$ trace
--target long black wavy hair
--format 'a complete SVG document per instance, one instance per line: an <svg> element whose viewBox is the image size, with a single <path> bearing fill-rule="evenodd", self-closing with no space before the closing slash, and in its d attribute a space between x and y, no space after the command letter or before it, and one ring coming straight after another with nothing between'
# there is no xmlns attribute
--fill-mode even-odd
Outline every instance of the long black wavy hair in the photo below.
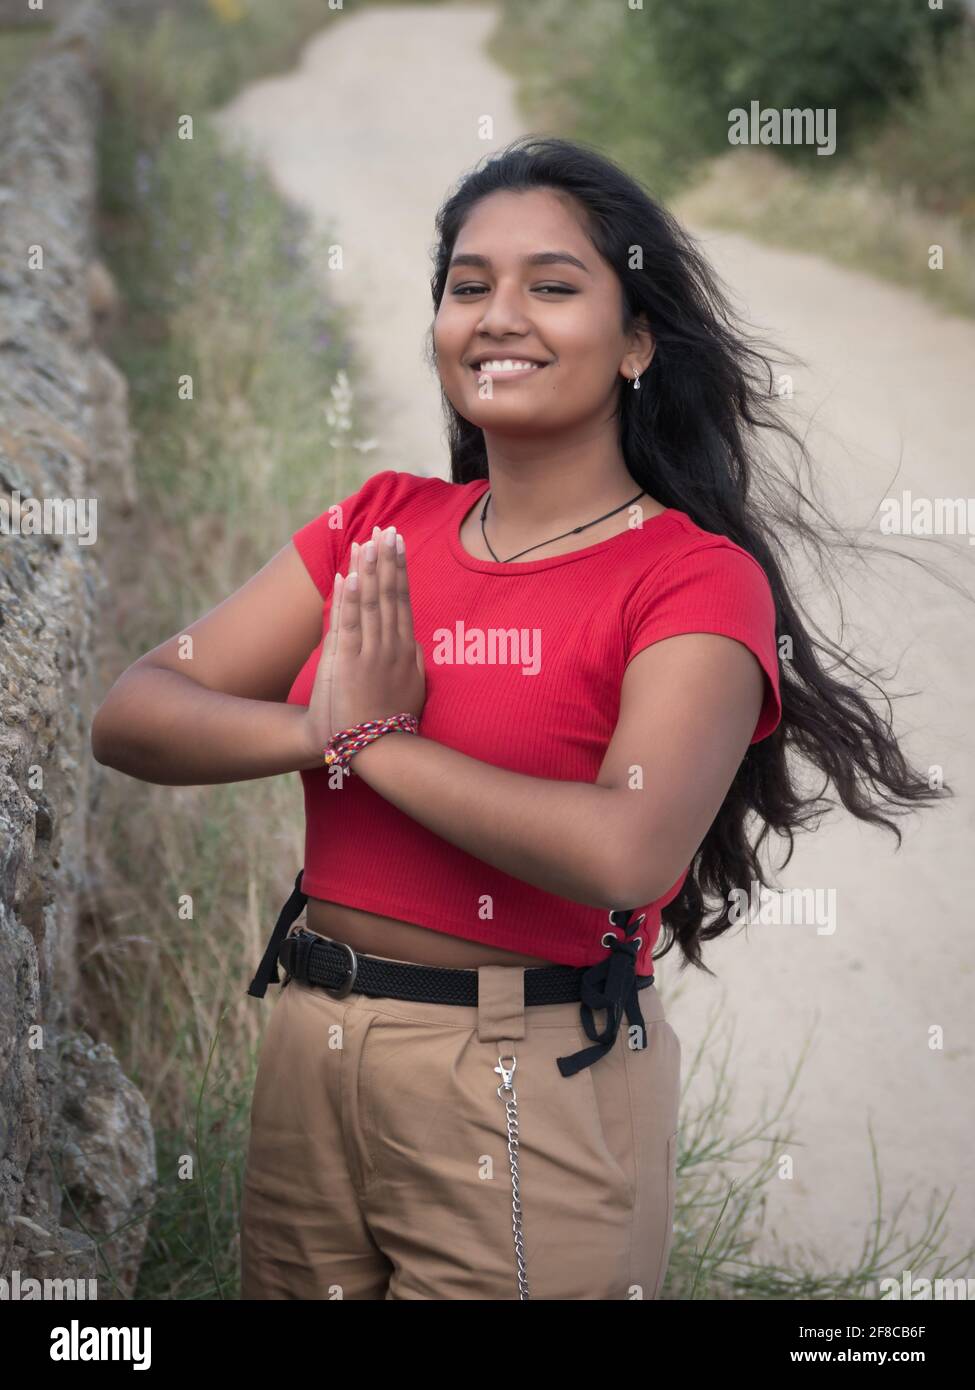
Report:
<svg viewBox="0 0 975 1390"><path fill-rule="evenodd" d="M437 212L431 286L435 315L440 306L456 238L475 203L495 191L546 188L572 197L593 245L620 278L625 332L644 314L657 346L638 393L620 388L617 413L621 453L634 482L664 505L685 512L698 526L731 539L761 563L774 595L780 653L782 720L772 735L749 747L717 816L696 853L681 892L661 913L671 937L655 960L679 943L685 961L706 970L699 944L730 929L734 889L747 891L752 880L768 887L758 852L771 831L789 843L781 868L792 857L796 829L817 826L834 800L824 794L831 783L844 807L855 817L893 831L899 848L902 837L895 820L919 803L936 802L949 788L934 789L920 772L909 765L891 729L891 701L866 670L804 615L784 579L786 537L801 544L827 583L836 547L861 548L799 485L799 472L810 463L804 441L782 417L773 368L760 348L773 346L745 333L732 314L725 292L691 236L638 182L592 146L555 137L527 135L490 155L461 180ZM453 483L489 477L484 432L459 414L442 390ZM792 480L763 445L762 431L772 431L797 449L798 472ZM812 793L801 784L790 746L805 765L822 773L822 789ZM866 683L887 703L883 719L861 691ZM426 354L432 367L436 359L432 326ZM818 519L818 529L801 514L806 506ZM642 250L642 266L633 269L634 247ZM775 350L779 362L801 360Z"/></svg>

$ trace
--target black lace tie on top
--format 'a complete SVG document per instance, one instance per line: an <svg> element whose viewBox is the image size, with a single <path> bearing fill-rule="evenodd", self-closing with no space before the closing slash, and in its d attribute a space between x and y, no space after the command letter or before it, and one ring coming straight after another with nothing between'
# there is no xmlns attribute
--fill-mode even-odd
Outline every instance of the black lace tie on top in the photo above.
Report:
<svg viewBox="0 0 975 1390"><path fill-rule="evenodd" d="M602 941L609 951L608 956L587 970L581 980L581 1017L586 1034L596 1044L566 1057L557 1058L557 1064L562 1075L567 1077L591 1065L604 1056L615 1044L624 1010L629 1023L639 1025L639 1050L648 1045L646 1024L640 1006L636 972L636 958L641 945L641 938L631 936L635 929L645 918L645 913L627 926L626 919L634 909L619 909L609 913L611 925L624 928L627 937L619 938L606 933ZM606 1025L601 1033L595 1028L593 1013L594 1009L605 1009L607 1013Z"/></svg>

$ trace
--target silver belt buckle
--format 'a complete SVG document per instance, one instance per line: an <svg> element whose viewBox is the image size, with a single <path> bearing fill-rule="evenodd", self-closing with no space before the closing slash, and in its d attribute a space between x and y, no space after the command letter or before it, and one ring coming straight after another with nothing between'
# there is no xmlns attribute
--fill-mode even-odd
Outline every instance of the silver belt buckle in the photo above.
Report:
<svg viewBox="0 0 975 1390"><path fill-rule="evenodd" d="M339 946L349 953L349 977L341 986L334 988L324 985L320 986L332 997L338 999L346 997L350 992L357 977L358 967L358 958L352 947L348 943L333 941L332 944Z"/></svg>

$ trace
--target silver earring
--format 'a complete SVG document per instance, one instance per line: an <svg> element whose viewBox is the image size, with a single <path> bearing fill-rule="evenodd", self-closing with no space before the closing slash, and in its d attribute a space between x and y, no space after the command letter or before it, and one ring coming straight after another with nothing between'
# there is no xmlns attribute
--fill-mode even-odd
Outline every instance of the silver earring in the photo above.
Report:
<svg viewBox="0 0 975 1390"><path fill-rule="evenodd" d="M640 387L640 374L637 372L633 380L633 389L636 390L642 389Z"/></svg>

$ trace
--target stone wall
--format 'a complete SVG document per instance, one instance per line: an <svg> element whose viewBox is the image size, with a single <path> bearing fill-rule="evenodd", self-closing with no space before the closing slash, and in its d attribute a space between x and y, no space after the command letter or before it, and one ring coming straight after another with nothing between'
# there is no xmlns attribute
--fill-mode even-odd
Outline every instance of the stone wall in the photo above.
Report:
<svg viewBox="0 0 975 1390"><path fill-rule="evenodd" d="M98 348L98 318L115 293L108 270L97 261L95 244L97 55L107 21L103 0L76 0L0 106L0 1274L11 1291L28 1279L96 1279L99 1298L132 1297L147 1226L137 1219L155 1195L155 1154L148 1107L105 1043L97 1043L77 1026L81 999L75 935L87 880L86 823L99 767L91 759L89 737L95 703L93 614L106 593L98 543L82 544L80 534L31 533L26 519L34 499L99 506L130 510L135 500L124 378ZM105 1241L99 1255L95 1241L124 1225L125 1230Z"/></svg>

